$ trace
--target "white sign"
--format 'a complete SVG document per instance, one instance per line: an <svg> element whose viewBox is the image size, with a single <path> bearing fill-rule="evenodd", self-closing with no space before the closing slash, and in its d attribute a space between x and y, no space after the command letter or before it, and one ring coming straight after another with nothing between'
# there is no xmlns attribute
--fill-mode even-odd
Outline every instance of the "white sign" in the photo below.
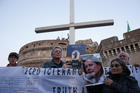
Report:
<svg viewBox="0 0 140 93"><path fill-rule="evenodd" d="M81 82L82 80L81 74L83 74L78 70L73 69L53 68L31 68L13 67L2 67L4 68L0 68L0 93L82 93L83 83Z"/></svg>
<svg viewBox="0 0 140 93"><path fill-rule="evenodd" d="M0 70L0 93L82 93L82 92L84 89L84 82L82 74L80 71L80 70L73 69L55 68L31 68L13 67L1 67ZM140 67L128 66L132 73L131 72L132 77L133 75L138 81L140 87ZM106 74L109 70L109 68L104 68Z"/></svg>

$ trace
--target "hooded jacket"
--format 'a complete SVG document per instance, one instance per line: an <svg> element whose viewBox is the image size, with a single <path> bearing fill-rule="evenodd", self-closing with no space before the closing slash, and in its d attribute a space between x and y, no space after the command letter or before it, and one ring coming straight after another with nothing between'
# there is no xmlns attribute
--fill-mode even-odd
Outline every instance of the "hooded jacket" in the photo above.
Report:
<svg viewBox="0 0 140 93"><path fill-rule="evenodd" d="M109 74L108 78L112 79L113 81L113 82L110 86L108 85L104 85L103 88L103 93L140 93L140 89L138 85L138 83L136 79L134 77L130 76L130 70L128 68L124 63L124 62L117 58L117 59L112 60L111 63L115 61L119 62L123 69L123 72L119 74L111 74L111 72L109 72Z"/></svg>
<svg viewBox="0 0 140 93"><path fill-rule="evenodd" d="M113 83L110 85L112 86L104 85L103 89L103 93L140 93L140 89L138 85L138 83L135 78L131 76L127 76L124 74L119 74L115 75L111 75L107 78L109 78L113 80Z"/></svg>

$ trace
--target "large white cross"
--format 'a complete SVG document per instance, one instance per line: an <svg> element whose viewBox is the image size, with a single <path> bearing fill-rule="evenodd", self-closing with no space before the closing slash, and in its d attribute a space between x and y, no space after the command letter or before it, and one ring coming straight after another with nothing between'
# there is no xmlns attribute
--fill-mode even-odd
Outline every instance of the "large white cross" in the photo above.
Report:
<svg viewBox="0 0 140 93"><path fill-rule="evenodd" d="M70 0L70 24L57 25L53 26L41 27L35 28L35 32L37 33L50 32L59 31L66 30L70 30L70 35L69 40L70 44L75 44L75 29L85 28L94 27L104 26L113 25L114 23L114 21L112 19L110 20L94 21L85 22L75 23L74 22L74 0Z"/></svg>

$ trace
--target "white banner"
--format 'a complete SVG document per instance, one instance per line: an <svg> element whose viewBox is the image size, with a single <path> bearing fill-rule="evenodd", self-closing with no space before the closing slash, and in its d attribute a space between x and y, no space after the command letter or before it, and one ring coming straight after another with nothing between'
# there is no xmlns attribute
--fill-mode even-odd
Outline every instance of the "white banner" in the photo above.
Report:
<svg viewBox="0 0 140 93"><path fill-rule="evenodd" d="M81 74L82 73L78 70L73 69L53 68L52 69L46 68L31 68L13 67L2 67L4 68L0 68L0 93L82 93L82 89L84 85L83 84Z"/></svg>
<svg viewBox="0 0 140 93"><path fill-rule="evenodd" d="M83 77L80 71L78 70L72 69L54 68L31 68L13 67L1 67L0 70L0 93L82 93L83 88L84 86L84 82ZM132 73L131 72L132 77L133 75L138 81L140 87L140 67L128 66ZM109 68L104 68L106 74L109 70Z"/></svg>

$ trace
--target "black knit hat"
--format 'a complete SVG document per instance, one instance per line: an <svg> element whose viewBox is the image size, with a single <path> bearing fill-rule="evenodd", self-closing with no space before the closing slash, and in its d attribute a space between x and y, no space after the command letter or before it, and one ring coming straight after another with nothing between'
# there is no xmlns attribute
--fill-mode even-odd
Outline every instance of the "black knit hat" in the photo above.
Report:
<svg viewBox="0 0 140 93"><path fill-rule="evenodd" d="M17 53L15 52L11 52L8 57L8 59L12 57L14 57L18 59L19 57Z"/></svg>
<svg viewBox="0 0 140 93"><path fill-rule="evenodd" d="M121 65L123 69L123 73L127 75L130 75L130 71L127 66L126 66L124 61L118 58L116 58L112 60L111 63L112 65L112 62L116 61Z"/></svg>

